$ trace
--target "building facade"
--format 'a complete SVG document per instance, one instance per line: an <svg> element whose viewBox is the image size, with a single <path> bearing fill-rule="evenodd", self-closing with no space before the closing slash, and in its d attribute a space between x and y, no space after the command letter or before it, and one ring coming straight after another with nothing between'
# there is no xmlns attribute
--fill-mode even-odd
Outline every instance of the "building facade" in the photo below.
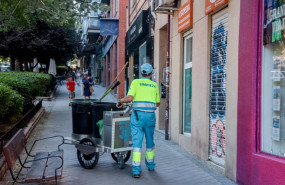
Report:
<svg viewBox="0 0 285 185"><path fill-rule="evenodd" d="M238 130L237 153L237 183L242 184L263 185L268 184L277 185L284 184L285 180L284 171L285 173L285 138L284 105L284 75L284 22L285 18L284 9L285 5L284 1L270 0L255 0L249 1L241 0L241 5L240 32L242 35L239 40L239 76L238 80L239 84L238 93Z"/></svg>
<svg viewBox="0 0 285 185"><path fill-rule="evenodd" d="M81 35L81 39L83 46L81 56L78 57L77 66L80 67L81 71L84 72L89 71L93 77L100 76L101 76L101 72L100 68L101 64L101 57L100 59L101 51L101 47L98 45L96 43L100 37L100 18L104 15L102 14L104 13L99 10L95 11L97 12L91 11L87 16L83 17L83 16L78 17L77 25L78 27L78 31ZM91 1L100 3L100 1L96 0Z"/></svg>
<svg viewBox="0 0 285 185"><path fill-rule="evenodd" d="M209 161L208 164L216 167L228 177L233 180L236 180L237 107L238 69L238 47L239 31L235 28L239 28L239 8L240 0L220 1L219 6L213 6L209 8L210 1L203 1L181 0L178 5L179 10L172 10L173 14L170 17L170 94L169 124L170 139L177 143L185 149L195 155L202 160ZM157 42L159 46L154 48L156 53L156 48L161 48L167 43L167 30L165 30L167 23L167 15L158 15L156 25L158 38ZM156 65L162 65L161 72L165 66L166 51L164 48L164 54L160 53L157 57L159 62Z"/></svg>
<svg viewBox="0 0 285 185"><path fill-rule="evenodd" d="M126 45L126 61L129 62L129 66L126 71L126 92L133 79L137 79L141 77L140 72L140 66L145 63L149 63L153 65L154 69L152 80L156 82L160 87L164 86L165 78L166 53L167 41L166 29L167 19L167 15L157 15L158 17L154 14L152 5L153 1L145 0L130 0L127 9L127 22ZM157 120L156 129L164 131L165 127L165 96L162 91L161 104L157 111Z"/></svg>
<svg viewBox="0 0 285 185"><path fill-rule="evenodd" d="M103 1L101 2L109 4L111 11L106 14L105 18L112 19L118 19L118 35L112 35L104 36L103 41L103 47L102 51L103 63L104 78L103 83L104 86L109 86L112 82L117 76L125 64L125 44L126 22L126 12L127 0L111 0L107 2ZM124 97L125 93L125 73L121 73L117 80L121 82L121 85L116 88L113 92L119 98Z"/></svg>
<svg viewBox="0 0 285 185"><path fill-rule="evenodd" d="M190 0L174 1L173 7L164 7L160 1L134 1L130 0L127 10L126 59L130 64L126 74L126 89L133 79L139 78L139 66L146 62L151 63L154 67L153 80L159 84L161 92L161 106L157 111L156 130L165 130L165 102L165 85L168 70L170 79L169 84L169 127L170 139L178 144L204 161L210 161L208 164L216 167L232 180L236 180L237 105L238 71L238 52L239 26L239 0L224 1L217 6L207 7L211 1L194 1ZM170 68L166 67L168 53L170 60ZM171 52L167 53L168 44Z"/></svg>

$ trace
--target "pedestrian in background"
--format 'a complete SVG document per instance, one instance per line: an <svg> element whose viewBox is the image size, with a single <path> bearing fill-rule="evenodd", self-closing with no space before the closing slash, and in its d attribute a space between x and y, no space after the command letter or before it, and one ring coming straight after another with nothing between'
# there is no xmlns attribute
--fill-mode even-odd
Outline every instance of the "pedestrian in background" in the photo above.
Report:
<svg viewBox="0 0 285 185"><path fill-rule="evenodd" d="M156 118L155 113L156 107L159 107L160 101L159 88L157 84L151 80L153 69L152 65L146 63L141 66L141 70L142 78L134 80L131 84L128 96L118 101L117 106L118 108L122 108L124 103L133 102L133 109L131 117L131 131L133 147L133 153L132 170L134 178L139 178L142 170L141 167L141 152L144 136L145 134L146 140L146 146L145 163L149 170L149 171L153 171L155 168L155 163L154 158L155 154L153 137L154 133Z"/></svg>
<svg viewBox="0 0 285 185"><path fill-rule="evenodd" d="M75 98L75 83L72 78L72 76L69 76L68 79L68 81L66 85L68 92L70 101L69 106L71 106L71 100Z"/></svg>
<svg viewBox="0 0 285 185"><path fill-rule="evenodd" d="M90 79L87 72L86 74L85 72L84 77L82 80L83 88L83 95L85 100L86 98L90 99L90 96L92 95L92 91L91 93L92 89L94 93L94 90L92 86L93 85L93 81L91 77Z"/></svg>
<svg viewBox="0 0 285 185"><path fill-rule="evenodd" d="M78 69L76 75L76 79L78 87L80 85L81 77L81 73L80 69Z"/></svg>

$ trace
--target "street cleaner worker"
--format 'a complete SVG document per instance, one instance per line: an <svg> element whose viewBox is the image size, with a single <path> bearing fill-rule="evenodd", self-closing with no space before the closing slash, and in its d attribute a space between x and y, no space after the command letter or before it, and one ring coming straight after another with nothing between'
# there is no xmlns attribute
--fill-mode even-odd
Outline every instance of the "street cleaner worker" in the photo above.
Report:
<svg viewBox="0 0 285 185"><path fill-rule="evenodd" d="M157 106L158 108L160 104L159 89L158 84L150 80L152 76L153 68L149 63L141 65L141 70L142 78L134 80L131 84L128 94L125 98L119 100L117 104L117 108L122 108L124 103L133 102L133 110L131 116L131 131L133 147L132 174L134 178L139 178L142 170L141 167L141 152L143 140L145 134L146 140L146 146L145 163L149 170L149 171L153 171L155 168L154 154L155 156L154 143L153 139L154 133L156 120L155 111Z"/></svg>

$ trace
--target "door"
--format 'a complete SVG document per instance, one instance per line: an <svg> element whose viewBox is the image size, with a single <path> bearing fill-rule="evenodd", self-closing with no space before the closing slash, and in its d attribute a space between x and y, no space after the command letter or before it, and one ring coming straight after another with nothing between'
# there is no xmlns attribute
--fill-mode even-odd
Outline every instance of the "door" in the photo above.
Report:
<svg viewBox="0 0 285 185"><path fill-rule="evenodd" d="M220 165L224 166L226 152L225 154L226 144L225 140L226 138L226 121L225 117L226 109L226 77L227 47L228 25L228 13L221 12L212 16L212 28L211 41L210 64L211 67L210 72L210 100L209 104L210 126L210 146L209 150L210 154L210 160Z"/></svg>
<svg viewBox="0 0 285 185"><path fill-rule="evenodd" d="M184 37L184 60L183 64L184 68L183 77L183 134L191 134L191 115L192 95L192 47L193 39L192 34L188 35L189 36Z"/></svg>

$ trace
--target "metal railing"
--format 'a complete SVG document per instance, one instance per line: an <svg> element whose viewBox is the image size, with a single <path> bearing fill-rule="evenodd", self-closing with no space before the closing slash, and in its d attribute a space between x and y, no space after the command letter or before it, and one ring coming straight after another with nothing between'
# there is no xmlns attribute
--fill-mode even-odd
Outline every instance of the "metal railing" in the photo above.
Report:
<svg viewBox="0 0 285 185"><path fill-rule="evenodd" d="M2 154L4 145L14 136L19 129L26 127L29 122L38 112L42 107L42 100L41 100L29 111L14 125L3 135L0 138L0 157Z"/></svg>

